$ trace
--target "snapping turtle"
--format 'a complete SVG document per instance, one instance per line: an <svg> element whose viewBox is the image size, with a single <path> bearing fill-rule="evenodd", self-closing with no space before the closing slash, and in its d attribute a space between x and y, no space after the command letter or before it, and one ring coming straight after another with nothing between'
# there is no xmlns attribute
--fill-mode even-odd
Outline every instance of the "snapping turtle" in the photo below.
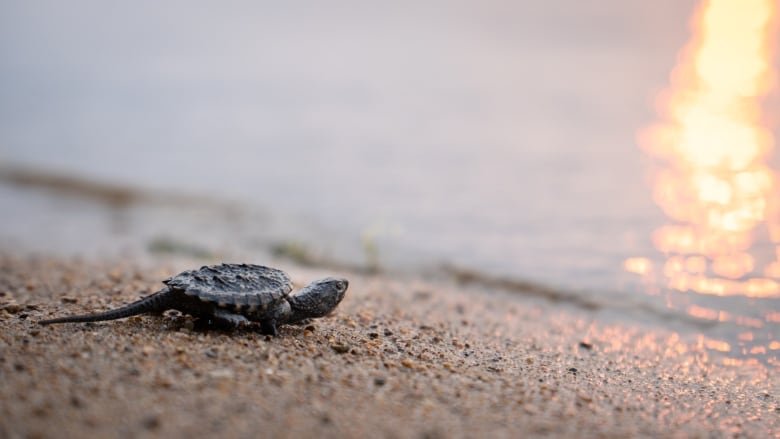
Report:
<svg viewBox="0 0 780 439"><path fill-rule="evenodd" d="M40 321L44 325L56 323L104 321L122 318L145 313L160 313L169 309L175 309L226 328L233 328L252 322L260 322L261 330L267 334L277 335L277 325L300 322L305 319L325 316L333 310L344 297L348 284L346 279L330 277L313 282L294 295L290 295L293 283L284 271L264 266L247 264L222 264L186 271L163 281L166 287L151 295L120 308L95 314L64 317Z"/></svg>

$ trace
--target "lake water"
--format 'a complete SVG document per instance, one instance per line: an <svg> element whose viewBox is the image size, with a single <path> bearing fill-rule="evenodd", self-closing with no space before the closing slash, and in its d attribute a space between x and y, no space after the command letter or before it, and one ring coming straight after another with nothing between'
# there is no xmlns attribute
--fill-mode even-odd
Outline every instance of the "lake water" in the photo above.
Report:
<svg viewBox="0 0 780 439"><path fill-rule="evenodd" d="M294 239L337 258L359 260L368 252L385 266L405 270L447 264L479 270L490 275L531 281L610 302L635 302L711 322L703 310L728 311L730 317L709 330L708 338L729 342L728 355L777 361L780 350L780 300L676 293L624 271L625 259L643 256L661 265L665 258L653 245L653 232L670 221L653 199L652 160L637 147L637 133L657 118L654 104L691 33L688 26L696 1L650 1L478 2L291 4L226 3L219 6L178 2L109 5L99 2L4 5L0 21L0 161L150 190L206 195L211 199L237 201L263 218L242 221L237 237L256 227ZM5 246L47 241L68 248L78 248L77 232L116 234L114 221L100 222L87 205L51 201L41 195L4 187L0 199L14 208L1 230ZM142 209L132 212L130 223L149 234L188 234L238 225L207 220L177 221L174 213L152 213ZM757 245L763 259L774 252L767 237ZM133 237L101 244L130 245Z"/></svg>

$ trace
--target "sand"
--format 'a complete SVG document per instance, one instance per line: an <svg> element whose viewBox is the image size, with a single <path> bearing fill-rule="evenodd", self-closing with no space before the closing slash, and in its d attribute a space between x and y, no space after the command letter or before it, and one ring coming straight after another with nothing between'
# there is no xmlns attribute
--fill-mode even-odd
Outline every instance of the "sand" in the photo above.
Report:
<svg viewBox="0 0 780 439"><path fill-rule="evenodd" d="M701 343L671 332L628 324L600 322L594 315L504 293L407 278L341 273L352 280L347 296L335 314L303 326L286 326L274 339L247 329L231 333L195 330L191 318L170 312L161 317L143 316L103 323L40 326L35 323L43 317L101 310L120 305L157 290L165 277L202 262L182 260L116 261L0 256L0 437L392 437L614 437L637 436L692 437L771 437L780 435L780 396L777 372L758 366L729 367L703 349ZM277 263L290 272L298 286L329 272Z"/></svg>

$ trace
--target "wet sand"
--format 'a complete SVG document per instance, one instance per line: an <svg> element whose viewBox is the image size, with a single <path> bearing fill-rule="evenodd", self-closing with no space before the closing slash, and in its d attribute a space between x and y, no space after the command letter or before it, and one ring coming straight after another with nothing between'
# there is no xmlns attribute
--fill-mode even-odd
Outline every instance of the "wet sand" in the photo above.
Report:
<svg viewBox="0 0 780 439"><path fill-rule="evenodd" d="M351 282L347 297L335 314L303 326L286 326L275 339L245 329L234 333L193 331L192 319L170 312L162 317L144 316L103 323L40 326L35 323L45 317L110 309L157 290L163 278L203 262L182 260L117 262L68 259L0 256L0 437L367 437L512 437L535 436L622 437L628 436L717 437L778 437L780 430L780 381L772 370L758 366L728 367L707 352L699 342L686 340L673 333L595 321L593 315L499 292L442 283L345 273ZM276 263L290 272L298 287L329 272Z"/></svg>

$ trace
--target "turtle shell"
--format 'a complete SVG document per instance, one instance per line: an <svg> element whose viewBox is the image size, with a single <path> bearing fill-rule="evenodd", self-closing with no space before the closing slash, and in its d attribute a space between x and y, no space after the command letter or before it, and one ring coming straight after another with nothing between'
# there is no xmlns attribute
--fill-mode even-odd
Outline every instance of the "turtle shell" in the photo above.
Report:
<svg viewBox="0 0 780 439"><path fill-rule="evenodd" d="M233 307L237 309L248 309L261 312L275 305L288 296L292 289L292 282L288 275L280 270L264 266L248 264L220 264L222 265L204 266L199 269L186 271L163 281L171 290L179 291L189 296L196 297L205 302L210 302L222 307Z"/></svg>

